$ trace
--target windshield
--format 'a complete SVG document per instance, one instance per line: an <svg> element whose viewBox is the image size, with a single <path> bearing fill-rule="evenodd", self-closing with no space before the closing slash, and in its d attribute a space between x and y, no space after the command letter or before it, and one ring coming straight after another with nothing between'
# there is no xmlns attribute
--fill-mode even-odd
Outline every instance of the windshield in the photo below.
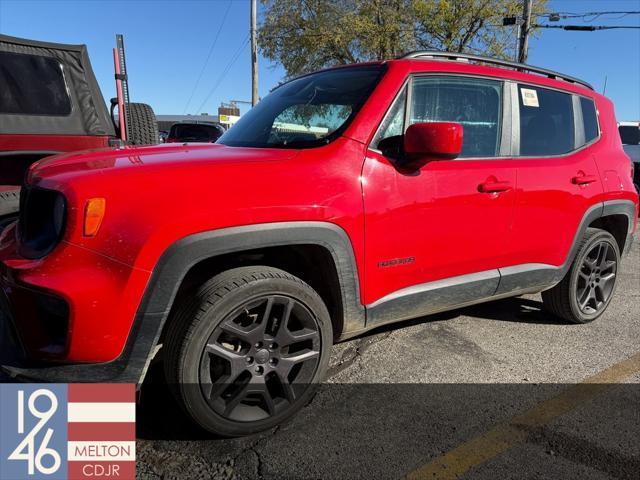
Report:
<svg viewBox="0 0 640 480"><path fill-rule="evenodd" d="M338 137L346 128L373 90L385 70L383 65L342 68L321 72L303 77L285 84L276 89L245 115L216 142L228 146L285 148L308 148L326 144Z"/></svg>

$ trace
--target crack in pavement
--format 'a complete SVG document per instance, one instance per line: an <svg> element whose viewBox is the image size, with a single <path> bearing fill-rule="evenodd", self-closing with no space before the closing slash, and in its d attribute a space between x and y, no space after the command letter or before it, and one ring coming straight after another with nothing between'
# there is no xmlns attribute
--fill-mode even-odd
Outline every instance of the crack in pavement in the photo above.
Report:
<svg viewBox="0 0 640 480"><path fill-rule="evenodd" d="M264 478L263 475L264 461L263 463L262 457L257 447L262 443L267 441L274 437L277 434L281 427L281 425L278 425L269 432L264 434L259 438L252 442L247 446L242 449L239 453L232 457L232 460L235 465L238 459L249 452L255 454L257 459L256 478ZM309 406L311 402L305 406L305 408Z"/></svg>
<svg viewBox="0 0 640 480"><path fill-rule="evenodd" d="M255 478L259 479L263 479L264 477L263 467L264 468L262 457L260 453L257 449L253 448L250 450L255 454L257 459L256 476Z"/></svg>
<svg viewBox="0 0 640 480"><path fill-rule="evenodd" d="M327 378L331 378L353 366L363 355L366 351L374 345L383 341L392 335L393 332L386 332L375 336L363 338L353 341L353 345L349 346L343 353L339 363L330 367L327 374ZM348 355L348 359L344 357Z"/></svg>

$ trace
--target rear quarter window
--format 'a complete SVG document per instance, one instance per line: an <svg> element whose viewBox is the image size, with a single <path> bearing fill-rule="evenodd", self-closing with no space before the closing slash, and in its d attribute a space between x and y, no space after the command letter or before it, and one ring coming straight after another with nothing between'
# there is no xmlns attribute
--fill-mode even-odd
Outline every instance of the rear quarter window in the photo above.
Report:
<svg viewBox="0 0 640 480"><path fill-rule="evenodd" d="M565 154L574 150L575 140L572 95L558 91L527 85L518 85L520 122L520 156L548 156Z"/></svg>
<svg viewBox="0 0 640 480"><path fill-rule="evenodd" d="M580 97L580 103L582 112L582 116L584 125L585 143L589 143L599 137L599 131L596 107L593 100L585 97Z"/></svg>
<svg viewBox="0 0 640 480"><path fill-rule="evenodd" d="M42 56L4 52L0 52L0 113L7 114L40 115L67 116L71 113L71 102L65 81L62 64L54 58Z"/></svg>

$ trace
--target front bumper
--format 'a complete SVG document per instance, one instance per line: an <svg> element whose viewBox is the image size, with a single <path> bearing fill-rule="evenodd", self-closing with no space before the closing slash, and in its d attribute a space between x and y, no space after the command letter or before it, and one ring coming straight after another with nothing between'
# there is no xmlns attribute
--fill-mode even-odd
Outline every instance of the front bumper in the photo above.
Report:
<svg viewBox="0 0 640 480"><path fill-rule="evenodd" d="M0 346L0 367L10 375L34 380L58 382L117 381L137 382L147 360L134 358L135 344L139 339L141 321L134 321L150 272L133 268L95 252L63 242L45 259L27 260L18 256L15 239L15 225L8 225L0 235Z"/></svg>

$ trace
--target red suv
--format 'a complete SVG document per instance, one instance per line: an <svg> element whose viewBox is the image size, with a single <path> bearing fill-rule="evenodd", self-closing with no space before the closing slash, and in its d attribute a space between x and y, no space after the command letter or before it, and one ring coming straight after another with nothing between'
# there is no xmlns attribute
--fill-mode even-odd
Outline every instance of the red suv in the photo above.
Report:
<svg viewBox="0 0 640 480"><path fill-rule="evenodd" d="M418 52L393 61L346 66L303 76L278 87L214 144L171 144L60 155L36 163L29 171L22 191L20 218L0 235L0 302L13 354L3 365L12 375L49 381L123 381L141 383L151 360L162 362L168 382L187 413L202 427L222 435L240 435L271 427L304 406L326 371L331 345L381 325L485 301L540 291L548 312L570 322L586 323L600 317L613 297L622 253L629 249L639 210L630 161L623 151L611 102L580 80L534 67L467 55Z"/></svg>

